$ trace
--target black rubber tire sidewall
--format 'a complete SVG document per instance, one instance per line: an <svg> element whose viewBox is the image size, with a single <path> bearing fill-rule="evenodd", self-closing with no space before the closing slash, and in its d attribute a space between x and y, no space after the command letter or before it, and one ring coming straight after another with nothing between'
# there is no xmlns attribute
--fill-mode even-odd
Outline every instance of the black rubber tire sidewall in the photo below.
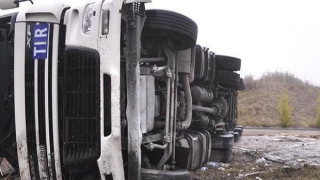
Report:
<svg viewBox="0 0 320 180"><path fill-rule="evenodd" d="M224 135L213 135L211 139L211 148L216 149L229 149L233 147L234 137L232 134L226 134Z"/></svg>
<svg viewBox="0 0 320 180"><path fill-rule="evenodd" d="M234 130L234 132L238 132L239 133L239 137L241 137L243 132L243 129L239 128L236 127Z"/></svg>
<svg viewBox="0 0 320 180"><path fill-rule="evenodd" d="M149 36L150 33L154 35L165 33L167 37L174 41L174 45L172 48L179 50L187 49L195 46L197 39L198 29L197 25L194 21L187 17L181 14L175 12L164 10L146 10L146 19L143 30L143 35Z"/></svg>
<svg viewBox="0 0 320 180"><path fill-rule="evenodd" d="M237 83L233 85L235 86L233 88L236 90L245 90L245 86L244 82L242 78L239 79L241 80Z"/></svg>
<svg viewBox="0 0 320 180"><path fill-rule="evenodd" d="M241 60L238 58L227 56L220 55L216 55L216 65L218 70L233 71L240 71L241 67Z"/></svg>
<svg viewBox="0 0 320 180"><path fill-rule="evenodd" d="M198 79L202 79L204 75L204 59L202 47L200 45L196 45L196 51L195 68L195 78Z"/></svg>
<svg viewBox="0 0 320 180"><path fill-rule="evenodd" d="M210 161L215 162L230 163L232 159L232 149L223 149L225 150L217 149L211 149L211 152Z"/></svg>
<svg viewBox="0 0 320 180"><path fill-rule="evenodd" d="M240 81L240 75L238 73L226 71L218 70L216 72L216 81L221 85L227 87L234 88Z"/></svg>
<svg viewBox="0 0 320 180"><path fill-rule="evenodd" d="M204 51L205 68L205 71L203 81L208 82L210 79L211 68L210 66L211 62L210 64L209 54L209 50L207 49L202 50Z"/></svg>
<svg viewBox="0 0 320 180"><path fill-rule="evenodd" d="M240 133L235 131L232 133L234 136L234 142L238 142L239 141Z"/></svg>
<svg viewBox="0 0 320 180"><path fill-rule="evenodd" d="M211 82L213 83L215 79L216 75L216 63L215 54L214 53L210 53L210 58L209 56L211 63Z"/></svg>

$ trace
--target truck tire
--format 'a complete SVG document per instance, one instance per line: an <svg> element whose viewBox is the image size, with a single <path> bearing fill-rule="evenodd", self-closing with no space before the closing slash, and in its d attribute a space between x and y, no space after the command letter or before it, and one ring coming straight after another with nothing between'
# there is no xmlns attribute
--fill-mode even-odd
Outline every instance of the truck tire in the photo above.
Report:
<svg viewBox="0 0 320 180"><path fill-rule="evenodd" d="M233 71L240 71L241 67L241 60L238 58L227 56L220 55L216 55L216 62L217 68L218 70Z"/></svg>
<svg viewBox="0 0 320 180"><path fill-rule="evenodd" d="M244 82L242 78L241 77L239 82L234 84L230 84L229 88L230 87L233 88L238 91L240 90L242 90L240 91L245 90L245 86Z"/></svg>
<svg viewBox="0 0 320 180"><path fill-rule="evenodd" d="M191 174L189 171L185 170L180 170L168 171L149 169L141 169L141 179L144 180L190 180L192 179Z"/></svg>
<svg viewBox="0 0 320 180"><path fill-rule="evenodd" d="M217 70L216 75L216 81L223 86L233 88L240 82L240 75L238 73L232 72L227 71Z"/></svg>
<svg viewBox="0 0 320 180"><path fill-rule="evenodd" d="M240 78L239 84L238 82L234 88L236 89L234 90L245 90L245 86L244 82L242 78Z"/></svg>
<svg viewBox="0 0 320 180"><path fill-rule="evenodd" d="M187 17L181 14L175 12L164 10L146 10L146 20L144 25L143 34L148 37L153 36L161 36L168 37L172 40L173 46L171 47L177 50L182 50L194 47L197 40L198 29L197 25L194 21Z"/></svg>
<svg viewBox="0 0 320 180"><path fill-rule="evenodd" d="M238 142L239 140L240 135L239 132L234 131L229 133L233 134L234 138L234 142Z"/></svg>
<svg viewBox="0 0 320 180"><path fill-rule="evenodd" d="M214 82L216 75L216 63L215 54L212 52L210 52L209 55L211 69L211 73L210 75L212 84Z"/></svg>
<svg viewBox="0 0 320 180"><path fill-rule="evenodd" d="M205 71L203 79L203 81L208 82L211 78L210 79L211 68L210 64L211 64L209 56L209 49L207 48L203 48L204 53Z"/></svg>
<svg viewBox="0 0 320 180"><path fill-rule="evenodd" d="M212 148L211 153L210 161L215 162L230 163L232 159L232 149L213 149Z"/></svg>
<svg viewBox="0 0 320 180"><path fill-rule="evenodd" d="M213 135L211 143L211 148L214 149L229 149L233 147L234 138L233 134L226 134L224 135Z"/></svg>
<svg viewBox="0 0 320 180"><path fill-rule="evenodd" d="M239 137L241 137L243 133L243 129L238 127L237 126L234 130L234 132L238 132L239 133Z"/></svg>
<svg viewBox="0 0 320 180"><path fill-rule="evenodd" d="M205 70L204 61L204 53L201 46L200 45L196 45L196 51L195 68L195 78L198 79L202 79L204 75Z"/></svg>

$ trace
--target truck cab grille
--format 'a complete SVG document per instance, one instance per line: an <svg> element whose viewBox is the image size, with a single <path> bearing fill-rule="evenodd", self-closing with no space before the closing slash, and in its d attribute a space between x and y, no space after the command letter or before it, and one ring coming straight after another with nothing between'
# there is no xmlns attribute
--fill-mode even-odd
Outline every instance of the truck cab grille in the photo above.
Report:
<svg viewBox="0 0 320 180"><path fill-rule="evenodd" d="M66 48L64 65L63 90L63 166L68 167L77 165L81 162L81 166L92 163L96 163L96 161L100 156L100 119L100 60L99 53L93 50L81 48Z"/></svg>

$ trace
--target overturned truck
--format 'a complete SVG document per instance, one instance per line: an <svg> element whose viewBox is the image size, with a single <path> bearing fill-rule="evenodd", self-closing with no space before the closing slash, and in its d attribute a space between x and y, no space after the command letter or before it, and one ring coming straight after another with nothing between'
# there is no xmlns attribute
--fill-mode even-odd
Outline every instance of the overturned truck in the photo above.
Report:
<svg viewBox="0 0 320 180"><path fill-rule="evenodd" d="M218 55L206 48L196 44L198 29L196 23L186 16L166 10L145 10L145 1L97 0L90 2L77 2L77 4L59 3L34 4L25 9L18 8L0 16L1 89L0 156L7 157L19 171L20 179L191 179L190 171L201 167L208 161L230 162L233 142L238 140L242 133L242 127L237 125L237 91L245 89L243 81L235 71L240 71L241 60L233 57ZM9 8L19 4L13 3L0 4L0 8Z"/></svg>

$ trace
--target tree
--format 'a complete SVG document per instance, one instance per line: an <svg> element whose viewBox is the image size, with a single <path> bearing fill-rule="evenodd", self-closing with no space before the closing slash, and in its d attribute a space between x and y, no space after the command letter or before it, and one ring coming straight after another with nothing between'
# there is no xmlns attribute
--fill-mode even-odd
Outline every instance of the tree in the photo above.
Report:
<svg viewBox="0 0 320 180"><path fill-rule="evenodd" d="M286 91L281 95L278 106L278 111L280 116L281 122L282 127L287 127L291 125L292 115L293 111L293 107L290 105L288 92Z"/></svg>

